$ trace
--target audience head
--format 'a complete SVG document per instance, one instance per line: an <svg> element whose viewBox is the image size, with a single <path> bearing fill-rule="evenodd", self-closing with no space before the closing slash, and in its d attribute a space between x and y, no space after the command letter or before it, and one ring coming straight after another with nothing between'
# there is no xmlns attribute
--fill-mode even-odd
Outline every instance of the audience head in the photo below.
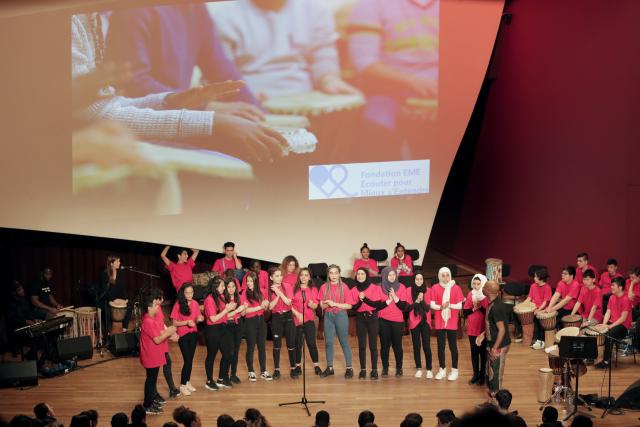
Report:
<svg viewBox="0 0 640 427"><path fill-rule="evenodd" d="M556 408L551 406L546 406L548 407L545 407L542 413L542 422L545 423L550 423L558 420L558 412Z"/></svg>
<svg viewBox="0 0 640 427"><path fill-rule="evenodd" d="M9 424L10 427L32 427L33 425L33 420L31 417L24 415L15 415L11 420Z"/></svg>
<svg viewBox="0 0 640 427"><path fill-rule="evenodd" d="M130 419L131 421L131 425L134 426L140 426L145 425L146 417L146 411L142 404L141 406L140 404L135 406L131 413Z"/></svg>
<svg viewBox="0 0 640 427"><path fill-rule="evenodd" d="M508 410L511 404L512 399L512 395L510 391L505 389L502 389L495 393L494 399L495 399L499 409L504 411Z"/></svg>
<svg viewBox="0 0 640 427"><path fill-rule="evenodd" d="M111 421L111 426L114 427L127 427L129 423L129 418L126 413L120 412L113 415Z"/></svg>
<svg viewBox="0 0 640 427"><path fill-rule="evenodd" d="M254 427L268 427L269 425L265 417L261 413L258 409L254 408L248 408L245 412L245 420L249 426Z"/></svg>
<svg viewBox="0 0 640 427"><path fill-rule="evenodd" d="M401 422L400 427L421 427L423 422L423 419L421 415L416 413L410 413L405 416L405 419Z"/></svg>
<svg viewBox="0 0 640 427"><path fill-rule="evenodd" d="M233 427L248 427L248 425L246 421L241 419L239 419L234 422Z"/></svg>
<svg viewBox="0 0 640 427"><path fill-rule="evenodd" d="M186 407L182 405L176 408L173 412L173 418L177 423L181 424L186 427L201 427L201 422L200 418L195 411L193 411Z"/></svg>
<svg viewBox="0 0 640 427"><path fill-rule="evenodd" d="M373 423L375 419L375 415L371 411L367 410L364 410L359 414L358 419L358 426L361 427L365 426L368 423Z"/></svg>
<svg viewBox="0 0 640 427"><path fill-rule="evenodd" d="M485 406L481 408L466 414L456 423L456 426L471 427L481 426L502 427L512 427L514 423L513 424L514 417L502 413L494 406Z"/></svg>
<svg viewBox="0 0 640 427"><path fill-rule="evenodd" d="M92 427L95 427L98 423L98 412L94 409L88 409L90 410L83 411L80 415L85 415L90 419Z"/></svg>
<svg viewBox="0 0 640 427"><path fill-rule="evenodd" d="M234 420L230 415L226 414L223 414L217 417L217 427L233 427L235 421Z"/></svg>
<svg viewBox="0 0 640 427"><path fill-rule="evenodd" d="M537 283L541 284L547 281L549 277L549 274L546 268L541 268L537 270L536 270L534 274L534 279Z"/></svg>
<svg viewBox="0 0 640 427"><path fill-rule="evenodd" d="M78 414L78 415L73 416L70 423L70 427L92 427L91 421L90 418L86 415L82 414Z"/></svg>
<svg viewBox="0 0 640 427"><path fill-rule="evenodd" d="M592 427L593 425L593 421L588 417L584 415L576 415L573 419L572 424L571 422L571 427Z"/></svg>
<svg viewBox="0 0 640 427"><path fill-rule="evenodd" d="M450 409L444 409L439 411L436 415L437 421L437 425L438 427L442 427L449 426L454 419L456 418L454 412Z"/></svg>
<svg viewBox="0 0 640 427"><path fill-rule="evenodd" d="M51 408L47 403L42 402L35 405L34 410L33 410L36 418L41 420L50 417L50 418L54 418L55 416L52 409Z"/></svg>
<svg viewBox="0 0 640 427"><path fill-rule="evenodd" d="M170 421L169 422L165 422L163 425L163 427L179 427L179 426L176 422Z"/></svg>
<svg viewBox="0 0 640 427"><path fill-rule="evenodd" d="M327 411L321 410L316 413L314 427L328 427L330 424L330 415Z"/></svg>

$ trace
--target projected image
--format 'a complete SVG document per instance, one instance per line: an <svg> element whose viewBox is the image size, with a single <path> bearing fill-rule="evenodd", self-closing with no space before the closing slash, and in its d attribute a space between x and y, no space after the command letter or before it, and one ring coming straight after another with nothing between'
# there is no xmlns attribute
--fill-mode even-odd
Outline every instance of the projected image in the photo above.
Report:
<svg viewBox="0 0 640 427"><path fill-rule="evenodd" d="M439 39L439 0L239 0L204 4L177 4L73 15L71 19L74 124L73 141L73 187L76 194L116 191L130 195L156 193L148 202L157 213L183 213L190 180L198 180L199 185L232 183L269 186L297 182L300 200L345 197L350 191L326 190L335 180L335 166L339 164L355 170L363 163L398 162L421 160L422 178L412 177L395 191L358 191L358 197L428 193L428 161L436 144L433 129L438 117ZM320 184L322 165L333 165L333 172ZM412 165L396 164L390 168L411 169Z"/></svg>

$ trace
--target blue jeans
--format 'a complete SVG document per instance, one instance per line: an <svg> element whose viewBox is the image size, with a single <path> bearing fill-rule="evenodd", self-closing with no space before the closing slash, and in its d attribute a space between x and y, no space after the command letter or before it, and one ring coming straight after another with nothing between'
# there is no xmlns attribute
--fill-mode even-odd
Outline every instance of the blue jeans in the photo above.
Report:
<svg viewBox="0 0 640 427"><path fill-rule="evenodd" d="M334 340L336 333L344 354L346 367L352 367L352 353L348 341L348 316L346 310L342 310L338 313L324 312L324 325L325 347L327 363L328 366L333 366L334 346Z"/></svg>

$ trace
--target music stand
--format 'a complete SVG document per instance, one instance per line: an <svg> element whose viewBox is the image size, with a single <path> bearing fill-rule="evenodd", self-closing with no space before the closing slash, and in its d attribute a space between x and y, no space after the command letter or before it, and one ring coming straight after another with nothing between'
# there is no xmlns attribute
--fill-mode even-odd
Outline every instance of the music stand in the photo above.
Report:
<svg viewBox="0 0 640 427"><path fill-rule="evenodd" d="M559 350L559 355L561 359L567 359L570 363L575 361L575 368L576 384L574 400L574 406L573 411L564 418L563 422L578 414L578 405L579 401L586 406L590 412L592 410L591 406L584 401L579 395L579 378L580 374L579 367L579 361L586 359L595 359L597 356L597 343L595 337L579 337L563 336L560 341ZM591 418L595 418L592 414L582 413L581 414Z"/></svg>

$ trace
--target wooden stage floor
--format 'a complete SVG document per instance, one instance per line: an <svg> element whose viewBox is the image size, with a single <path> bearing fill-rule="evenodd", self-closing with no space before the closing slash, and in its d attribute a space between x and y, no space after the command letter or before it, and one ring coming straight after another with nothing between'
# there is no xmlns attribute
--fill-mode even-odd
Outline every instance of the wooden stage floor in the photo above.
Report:
<svg viewBox="0 0 640 427"><path fill-rule="evenodd" d="M453 409L456 414L461 414L486 400L485 389L467 384L470 377L469 344L466 336L459 342L460 364L460 379L455 382L416 379L410 337L404 336L404 377L395 379L392 368L390 377L374 381L343 378L344 363L340 346L336 344L336 376L321 380L307 368L307 393L310 400L326 400L326 405L312 405L312 415L321 408L331 412L332 426L354 426L359 412L367 408L375 412L377 424L381 426L398 426L406 413L419 412L425 419L425 426L434 425L436 411L445 408ZM73 372L61 377L41 380L39 386L28 390L4 389L0 401L0 414L10 417L18 413L32 414L32 408L37 402L44 401L52 405L58 417L65 425L69 425L71 416L85 409L94 408L100 412L100 425L107 426L113 414L120 411L129 413L135 404L142 400L144 372L137 359L129 357L113 360ZM164 415L147 417L149 427L156 427L171 419L172 410L178 405L186 405L199 413L205 426L215 426L216 417L222 413L228 413L234 417L241 417L246 407L258 407L275 426L311 426L313 421L301 407L278 408L278 403L298 400L301 396L302 379L291 380L286 369L279 381L248 383L244 361L245 345L243 340L240 354L239 373L242 383L232 389L214 392L203 388L205 347L198 346L191 382L198 390L191 396L168 401ZM548 366L546 354L541 350L535 351L515 343L508 356L504 385L514 396L512 409L518 410L530 427L540 423L539 404L536 400L538 381L538 368ZM616 397L640 376L640 365L634 365L632 356L619 357L618 368L613 370L612 395ZM606 373L589 367L588 373L580 379L580 393L607 394ZM610 415L601 421L602 410L593 408L597 426L625 426L640 425L638 412L628 411L622 415ZM177 344L171 343L174 379L179 382L182 363ZM356 338L350 337L351 347L354 353L354 366L356 377L359 369ZM166 384L161 373L158 385L161 395L168 396ZM321 367L324 368L324 341L319 341ZM271 370L271 342L267 342L267 366ZM431 339L431 346L436 367L435 339ZM102 360L99 355L95 355L93 361L82 361L81 365ZM287 353L282 353L282 365L287 366Z"/></svg>

